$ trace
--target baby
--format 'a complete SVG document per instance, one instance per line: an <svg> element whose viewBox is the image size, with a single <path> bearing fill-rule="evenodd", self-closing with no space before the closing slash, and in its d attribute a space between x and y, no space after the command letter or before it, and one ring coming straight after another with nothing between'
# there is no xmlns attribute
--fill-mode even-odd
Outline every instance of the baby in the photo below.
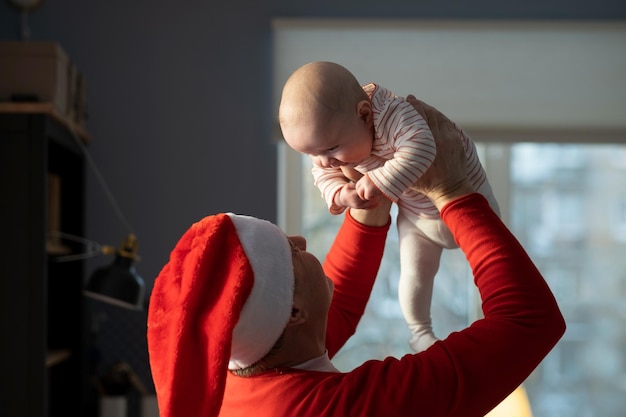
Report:
<svg viewBox="0 0 626 417"><path fill-rule="evenodd" d="M310 156L314 166L312 170L315 184L321 191L332 214L340 214L347 208L372 208L380 198L387 198L398 204L397 223L400 247L401 273L399 284L399 299L401 308L411 334L409 344L415 352L425 350L438 340L433 332L430 312L434 278L438 270L443 248L458 248L452 235L440 218L438 211L426 196L411 188L431 165L436 153L436 145L427 123L409 102L378 85L372 83L361 86L351 72L336 63L326 62L313 62L300 67L288 79L283 89L279 110L279 122L286 143L296 151ZM499 210L472 140L459 129L463 139L467 161L468 176L476 190L486 197L495 211ZM349 180L344 173L348 170L355 170L364 175L355 183Z"/></svg>

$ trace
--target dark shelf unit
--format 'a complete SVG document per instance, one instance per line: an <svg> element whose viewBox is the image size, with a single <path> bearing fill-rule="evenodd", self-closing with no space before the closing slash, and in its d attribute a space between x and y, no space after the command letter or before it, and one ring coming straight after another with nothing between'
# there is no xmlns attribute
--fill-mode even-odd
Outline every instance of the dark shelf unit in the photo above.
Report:
<svg viewBox="0 0 626 417"><path fill-rule="evenodd" d="M0 361L0 415L13 417L86 415L86 399L89 387L87 364L88 329L87 306L82 295L85 261L57 262L48 248L51 222L57 224L61 232L81 237L85 236L85 162L83 153L68 125L57 115L46 112L29 113L8 111L0 113L0 239L2 261L0 265L0 333L2 337L2 353ZM51 195L49 182L51 178L56 178L59 192ZM50 200L56 201L55 220L50 219Z"/></svg>

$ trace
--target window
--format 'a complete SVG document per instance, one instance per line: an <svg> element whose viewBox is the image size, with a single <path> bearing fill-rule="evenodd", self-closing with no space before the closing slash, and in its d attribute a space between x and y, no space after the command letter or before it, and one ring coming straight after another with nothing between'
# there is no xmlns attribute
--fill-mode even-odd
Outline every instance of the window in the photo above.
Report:
<svg viewBox="0 0 626 417"><path fill-rule="evenodd" d="M626 67L626 27L623 23L539 22L485 22L361 21L280 19L274 23L275 77L276 98L287 76L299 65L319 59L343 63L363 82L376 81L400 94L414 93L452 117L479 143L479 152L502 211L502 217L532 257L553 290L569 326L564 337L525 383L535 417L621 416L626 408L626 227L626 125L623 114L626 103L626 73L615 69ZM409 353L408 334L397 300L398 259L396 230L392 225L383 262L367 311L355 335L333 360L340 369L348 370L369 359ZM342 218L329 215L323 199L312 183L309 161L280 144L279 224L288 232L306 235L310 250L322 259ZM480 315L479 302L464 255L457 249L445 252L435 284L432 313L436 334L442 336L466 326Z"/></svg>
<svg viewBox="0 0 626 417"><path fill-rule="evenodd" d="M569 327L565 336L525 383L535 416L558 416L618 415L626 405L626 256L626 242L611 233L613 218L608 215L608 204L623 193L623 189L612 186L611 177L626 178L626 166L607 163L614 153L623 152L626 146L617 144L594 145L510 144L480 144L483 155L491 147L505 149L508 154L508 185L510 227L542 272L558 301ZM371 358L398 357L410 352L407 343L408 333L397 300L397 282L399 274L396 229L392 224L382 266L364 317L356 333L333 360L340 370L347 371ZM479 316L479 301L465 257L460 250L446 250L435 283L432 314L436 334L443 337L452 331L464 328ZM325 203L311 181L309 158L301 157L303 194L302 231L308 240L310 250L323 260L342 218L328 214ZM563 174L563 164L571 168L573 162L562 160L570 151L577 155L576 175Z"/></svg>

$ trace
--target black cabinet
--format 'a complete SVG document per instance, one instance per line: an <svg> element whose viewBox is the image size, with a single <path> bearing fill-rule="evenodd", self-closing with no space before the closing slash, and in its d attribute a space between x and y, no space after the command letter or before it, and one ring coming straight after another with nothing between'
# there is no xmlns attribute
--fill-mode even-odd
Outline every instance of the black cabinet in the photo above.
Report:
<svg viewBox="0 0 626 417"><path fill-rule="evenodd" d="M85 416L86 399L90 384L87 375L88 316L82 290L84 279L85 261L57 262L58 254L67 249L76 251L63 240L53 238L55 229L76 236L85 236L85 158L66 123L43 105L39 111L24 111L16 104L7 108L0 107L0 279L0 333L1 337L0 376L0 416Z"/></svg>

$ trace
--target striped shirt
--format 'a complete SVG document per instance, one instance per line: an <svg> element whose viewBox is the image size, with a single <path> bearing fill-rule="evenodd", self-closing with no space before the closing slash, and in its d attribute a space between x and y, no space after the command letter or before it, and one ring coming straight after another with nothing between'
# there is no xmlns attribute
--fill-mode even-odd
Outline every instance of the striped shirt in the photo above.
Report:
<svg viewBox="0 0 626 417"><path fill-rule="evenodd" d="M419 217L435 218L440 216L438 210L426 196L412 188L431 165L435 157L436 151L435 141L426 121L415 109L412 104L389 90L371 83L362 87L370 98L372 105L375 136L371 155L354 167L358 172L365 173L387 198L397 203L399 208L406 210ZM333 204L334 195L348 182L340 168L323 168L314 164L312 171L315 183L320 190L332 214L341 214L345 208ZM467 160L468 178L477 191L486 179L486 175L478 157L474 143L459 127L454 125L462 135Z"/></svg>

